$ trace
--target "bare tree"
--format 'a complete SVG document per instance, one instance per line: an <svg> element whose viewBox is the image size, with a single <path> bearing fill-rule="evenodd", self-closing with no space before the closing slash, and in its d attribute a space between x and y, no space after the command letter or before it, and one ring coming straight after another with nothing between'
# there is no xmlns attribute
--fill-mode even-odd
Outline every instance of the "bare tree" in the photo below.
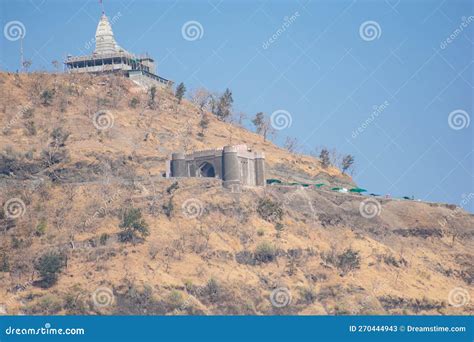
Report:
<svg viewBox="0 0 474 342"><path fill-rule="evenodd" d="M28 72L30 67L31 67L32 63L32 61L30 60L25 60L22 64L22 66L25 72Z"/></svg>
<svg viewBox="0 0 474 342"><path fill-rule="evenodd" d="M55 60L53 60L52 63L52 65L57 72L59 72L60 66L60 65L59 61Z"/></svg>
<svg viewBox="0 0 474 342"><path fill-rule="evenodd" d="M178 102L178 104L180 104L184 95L186 91L186 88L183 82L181 82L177 87L175 93L175 97L177 98Z"/></svg>
<svg viewBox="0 0 474 342"><path fill-rule="evenodd" d="M148 94L149 96L148 102L148 106L152 109L154 109L156 104L156 98L157 88L154 86L152 86L149 90Z"/></svg>
<svg viewBox="0 0 474 342"><path fill-rule="evenodd" d="M217 98L213 97L211 100L211 109L214 115L222 121L226 121L230 118L232 113L233 97L232 91L228 87L223 94Z"/></svg>
<svg viewBox="0 0 474 342"><path fill-rule="evenodd" d="M210 103L212 96L212 94L207 90L203 88L199 88L195 90L193 90L190 94L189 99L199 110L202 114L202 112L210 110Z"/></svg>
<svg viewBox="0 0 474 342"><path fill-rule="evenodd" d="M199 127L200 125L201 131L198 135L204 138L205 132L208 128L210 122L209 118L207 114L203 112L201 116L201 118L199 122Z"/></svg>
<svg viewBox="0 0 474 342"><path fill-rule="evenodd" d="M329 153L329 152L326 148L322 148L319 157L321 164L322 167L325 168L329 167L331 164Z"/></svg>
<svg viewBox="0 0 474 342"><path fill-rule="evenodd" d="M243 127L243 124L245 120L247 120L248 117L246 113L242 112L235 112L237 113L233 113L233 119L232 121L236 123L240 126Z"/></svg>
<svg viewBox="0 0 474 342"><path fill-rule="evenodd" d="M252 121L256 129L257 134L263 135L264 141L266 141L268 136L273 135L275 134L275 130L271 124L271 122L269 118L262 112L258 112L260 113L257 113Z"/></svg>
<svg viewBox="0 0 474 342"><path fill-rule="evenodd" d="M331 164L336 166L340 168L342 167L342 157L340 153L334 148L329 151Z"/></svg>
<svg viewBox="0 0 474 342"><path fill-rule="evenodd" d="M348 154L349 155L344 156L342 160L342 172L344 173L349 169L351 168L354 163L354 158L352 155Z"/></svg>
<svg viewBox="0 0 474 342"><path fill-rule="evenodd" d="M299 144L297 138L287 136L284 143L284 148L291 153L295 153L298 148L299 148Z"/></svg>

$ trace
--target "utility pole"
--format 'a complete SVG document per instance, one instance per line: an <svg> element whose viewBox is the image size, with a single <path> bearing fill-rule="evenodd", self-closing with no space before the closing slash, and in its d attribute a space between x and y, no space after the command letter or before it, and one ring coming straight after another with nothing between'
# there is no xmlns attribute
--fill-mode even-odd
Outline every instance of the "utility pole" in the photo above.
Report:
<svg viewBox="0 0 474 342"><path fill-rule="evenodd" d="M24 61L23 44L23 36L24 36L22 33L20 40L20 71L24 71Z"/></svg>

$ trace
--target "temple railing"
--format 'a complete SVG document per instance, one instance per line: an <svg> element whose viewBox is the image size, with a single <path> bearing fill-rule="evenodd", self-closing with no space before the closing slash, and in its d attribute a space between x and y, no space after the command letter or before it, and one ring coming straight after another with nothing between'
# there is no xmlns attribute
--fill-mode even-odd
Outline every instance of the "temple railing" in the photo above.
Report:
<svg viewBox="0 0 474 342"><path fill-rule="evenodd" d="M91 60L96 60L116 58L127 58L132 60L136 60L138 61L146 59L152 59L148 54L140 55L136 55L126 52L116 52L118 53L100 54L95 54L80 56L68 56L65 61L66 64L70 63L86 61Z"/></svg>

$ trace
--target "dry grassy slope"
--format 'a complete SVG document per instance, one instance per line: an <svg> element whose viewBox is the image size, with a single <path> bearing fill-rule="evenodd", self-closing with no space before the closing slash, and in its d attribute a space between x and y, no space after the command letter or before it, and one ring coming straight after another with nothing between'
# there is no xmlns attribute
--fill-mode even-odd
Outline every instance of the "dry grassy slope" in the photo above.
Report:
<svg viewBox="0 0 474 342"><path fill-rule="evenodd" d="M109 182L62 184L26 180L14 183L12 177L2 180L1 205L9 198L18 197L26 203L24 216L15 220L0 217L0 258L8 257L9 272L0 272L0 308L5 307L8 313L57 314L279 314L474 314L473 302L458 308L448 304L448 294L456 287L474 295L473 278L474 217L451 206L404 201L381 200L381 214L368 220L358 213L362 197L294 187L270 187L246 190L239 194L224 191L217 180L180 179L178 190L168 193L173 180L150 178L134 182L124 180L117 171L131 163L138 174L155 173L162 170L161 160L143 160L157 154L158 135L167 127L171 135L178 126L178 119L171 113L164 119L157 114L154 123L148 110L141 116L123 106L115 112L115 128L101 135L90 126L90 114L96 110L97 99L92 95L89 106L85 95L72 98L65 114L40 106L35 110L38 132L34 137L25 137L20 121L2 139L2 147L7 141L16 151L36 150L35 158L47 143L46 131L57 125L64 125L73 133L67 143L73 162L58 167L71 168L75 161L98 162L89 152L107 154L111 160L125 154L127 158L108 172L118 176L109 178ZM60 250L68 254L67 266L61 273L58 283L48 289L41 289L32 283L39 278L31 266L36 258L47 250ZM141 243L133 244L117 242L122 209L132 207L140 208L151 234ZM18 88L12 76L2 75L5 111L10 117L20 97L31 93L25 84L35 81L22 79ZM269 198L283 209L282 227L263 219L257 212L258 198ZM331 258L349 249L360 254L360 267L344 272ZM288 288L292 297L291 304L281 308L272 306L268 296L277 287ZM275 261L255 263L255 249L263 243L268 243L276 249ZM94 305L93 294L99 287L113 290L113 302L104 308ZM81 93L99 87L97 81L86 77L73 81ZM198 218L191 218L182 210L184 203L194 203L203 210ZM294 158L270 144L264 144L268 157L273 150L284 158ZM256 141L253 134L235 129L242 140ZM150 129L156 142L143 141L143 129ZM213 120L211 127L222 128L222 135L226 135L227 125ZM40 221L46 221L45 235L35 234ZM211 137L222 146L229 138L218 136L219 132ZM171 203L174 207L168 218L164 207ZM130 87L116 80L115 87ZM168 141L165 148L173 149L172 142ZM102 234L110 237L101 243Z"/></svg>
<svg viewBox="0 0 474 342"><path fill-rule="evenodd" d="M17 75L0 73L0 84L2 95L2 107L1 120L7 124L13 122L9 134L0 136L0 145L9 145L23 153L34 148L36 155L49 143L49 135L54 127L62 127L71 134L67 143L71 156L71 162L61 166L70 167L77 162L97 163L102 159L96 155L106 155L111 159L125 158L129 167L134 169L139 176L147 174L158 175L165 171L165 160L171 152L182 150L188 151L221 147L228 144L244 144L266 153L268 177L285 178L290 181L316 181L324 179L335 185L341 184L353 185L351 178L343 174L336 168L322 169L318 160L307 156L294 155L270 142L263 142L262 137L239 127L219 121L211 114L209 127L204 138L198 137L200 116L198 110L186 100L178 106L175 99L169 92L162 90L158 91L156 109L148 109L146 105L148 96L145 91L127 79L100 77L93 78L88 75L50 75L46 74ZM34 107L34 119L38 134L32 136L25 136L25 120L17 117L21 107L30 104ZM95 112L108 109L114 119L113 127L105 131L99 131L94 127L92 119ZM50 106L40 105L40 93L46 89L54 89L56 93ZM133 96L140 100L140 104L135 108L130 108L129 104Z"/></svg>

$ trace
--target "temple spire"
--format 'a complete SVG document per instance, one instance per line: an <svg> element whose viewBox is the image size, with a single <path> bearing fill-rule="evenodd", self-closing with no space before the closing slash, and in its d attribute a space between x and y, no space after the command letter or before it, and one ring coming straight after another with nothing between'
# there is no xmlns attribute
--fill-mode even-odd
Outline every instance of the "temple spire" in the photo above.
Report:
<svg viewBox="0 0 474 342"><path fill-rule="evenodd" d="M113 34L112 28L106 15L103 13L98 24L96 32L96 43L95 54L106 54L115 53L119 50Z"/></svg>

